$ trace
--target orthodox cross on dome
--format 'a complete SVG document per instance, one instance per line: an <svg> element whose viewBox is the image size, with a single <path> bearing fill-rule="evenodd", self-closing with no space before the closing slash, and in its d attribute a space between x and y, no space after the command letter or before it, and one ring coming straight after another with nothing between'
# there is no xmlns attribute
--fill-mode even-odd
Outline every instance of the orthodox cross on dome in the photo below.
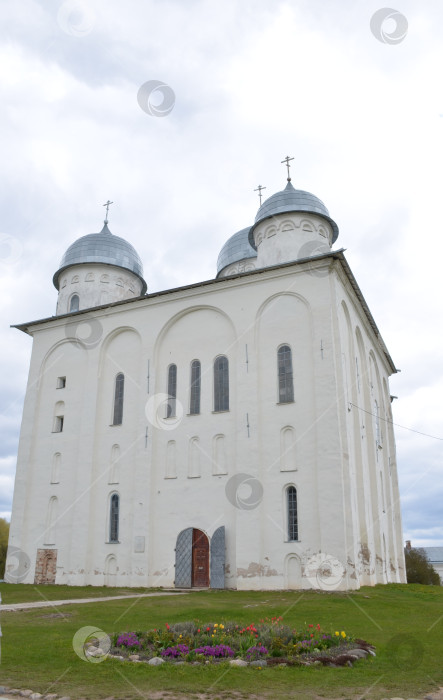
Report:
<svg viewBox="0 0 443 700"><path fill-rule="evenodd" d="M258 191L259 195L260 205L261 207L262 201L262 190L266 189L266 187L264 186L259 185L254 191Z"/></svg>
<svg viewBox="0 0 443 700"><path fill-rule="evenodd" d="M280 162L282 163L286 163L287 171L288 171L287 180L289 182L291 181L290 172L290 161L295 159L292 157L287 156Z"/></svg>
<svg viewBox="0 0 443 700"><path fill-rule="evenodd" d="M114 203L112 202L108 199L108 201L104 204L102 205L106 207L106 215L104 223L107 224L108 224L108 218L109 206Z"/></svg>

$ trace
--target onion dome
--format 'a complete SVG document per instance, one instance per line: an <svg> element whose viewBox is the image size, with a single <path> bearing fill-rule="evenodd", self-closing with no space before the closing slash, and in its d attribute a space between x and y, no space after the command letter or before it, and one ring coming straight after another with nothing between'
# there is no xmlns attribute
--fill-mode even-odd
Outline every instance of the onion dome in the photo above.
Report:
<svg viewBox="0 0 443 700"><path fill-rule="evenodd" d="M141 295L146 293L147 286L143 276L143 267L139 256L133 246L124 239L111 234L106 221L100 233L94 233L83 236L74 242L66 251L61 260L59 268L53 277L54 286L59 290L59 279L62 272L69 267L75 265L92 263L109 265L128 270L137 276L142 282Z"/></svg>
<svg viewBox="0 0 443 700"><path fill-rule="evenodd" d="M338 237L339 232L337 224L330 218L328 210L322 201L314 195L308 192L301 190L296 190L289 180L285 189L269 197L260 207L257 213L254 224L249 231L249 242L255 250L253 232L258 223L264 220L280 214L292 212L303 212L316 214L327 220L331 226L333 231L332 243L334 243Z"/></svg>
<svg viewBox="0 0 443 700"><path fill-rule="evenodd" d="M242 261L251 258L256 258L257 254L255 249L251 246L248 237L250 226L239 231L229 238L223 246L219 254L217 262L217 278L224 268L236 262Z"/></svg>

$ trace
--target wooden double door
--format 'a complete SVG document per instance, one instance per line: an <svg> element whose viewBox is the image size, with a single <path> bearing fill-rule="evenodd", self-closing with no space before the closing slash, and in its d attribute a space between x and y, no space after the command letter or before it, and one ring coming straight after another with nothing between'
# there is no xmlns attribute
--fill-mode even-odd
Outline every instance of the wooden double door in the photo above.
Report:
<svg viewBox="0 0 443 700"><path fill-rule="evenodd" d="M209 541L207 535L200 530L194 528L192 532L192 587L209 587Z"/></svg>
<svg viewBox="0 0 443 700"><path fill-rule="evenodd" d="M175 578L174 583L177 588L189 588L193 587L202 588L208 587L224 589L225 585L225 529L223 525L216 529L211 538L198 528L188 527L181 531L177 536L175 552Z"/></svg>

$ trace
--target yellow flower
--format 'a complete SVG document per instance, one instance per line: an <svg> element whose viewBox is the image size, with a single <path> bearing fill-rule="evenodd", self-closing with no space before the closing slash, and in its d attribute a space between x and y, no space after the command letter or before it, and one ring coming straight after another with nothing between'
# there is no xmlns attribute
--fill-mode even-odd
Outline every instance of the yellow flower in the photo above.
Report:
<svg viewBox="0 0 443 700"><path fill-rule="evenodd" d="M214 627L217 628L218 627L218 623L214 624Z"/></svg>
<svg viewBox="0 0 443 700"><path fill-rule="evenodd" d="M341 633L342 638L345 638L346 636L346 634L343 630Z"/></svg>
<svg viewBox="0 0 443 700"><path fill-rule="evenodd" d="M220 629L224 629L224 625L222 624L220 624Z"/></svg>
<svg viewBox="0 0 443 700"><path fill-rule="evenodd" d="M339 636L339 632L337 630L335 633L335 636Z"/></svg>
<svg viewBox="0 0 443 700"><path fill-rule="evenodd" d="M179 638L182 638L182 634L181 635L180 633Z"/></svg>
<svg viewBox="0 0 443 700"><path fill-rule="evenodd" d="M211 637L214 638L215 636L216 635L212 634Z"/></svg>

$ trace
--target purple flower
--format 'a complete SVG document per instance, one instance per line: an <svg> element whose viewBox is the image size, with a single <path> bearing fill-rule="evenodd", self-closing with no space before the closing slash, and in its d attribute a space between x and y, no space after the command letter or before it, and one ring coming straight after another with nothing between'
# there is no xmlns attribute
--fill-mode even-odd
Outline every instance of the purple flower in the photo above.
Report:
<svg viewBox="0 0 443 700"><path fill-rule="evenodd" d="M137 636L135 633L129 632L130 633L125 633L119 636L116 643L116 646L124 646L128 648L139 647L141 646L141 642L139 641Z"/></svg>
<svg viewBox="0 0 443 700"><path fill-rule="evenodd" d="M189 647L184 644L178 644L178 645L161 650L161 655L165 657L172 658L176 658L185 655L189 653Z"/></svg>
<svg viewBox="0 0 443 700"><path fill-rule="evenodd" d="M226 645L221 644L214 646L208 646L208 645L194 649L195 653L204 655L205 656L210 656L214 658L223 658L230 657L234 656L234 651L230 647Z"/></svg>

